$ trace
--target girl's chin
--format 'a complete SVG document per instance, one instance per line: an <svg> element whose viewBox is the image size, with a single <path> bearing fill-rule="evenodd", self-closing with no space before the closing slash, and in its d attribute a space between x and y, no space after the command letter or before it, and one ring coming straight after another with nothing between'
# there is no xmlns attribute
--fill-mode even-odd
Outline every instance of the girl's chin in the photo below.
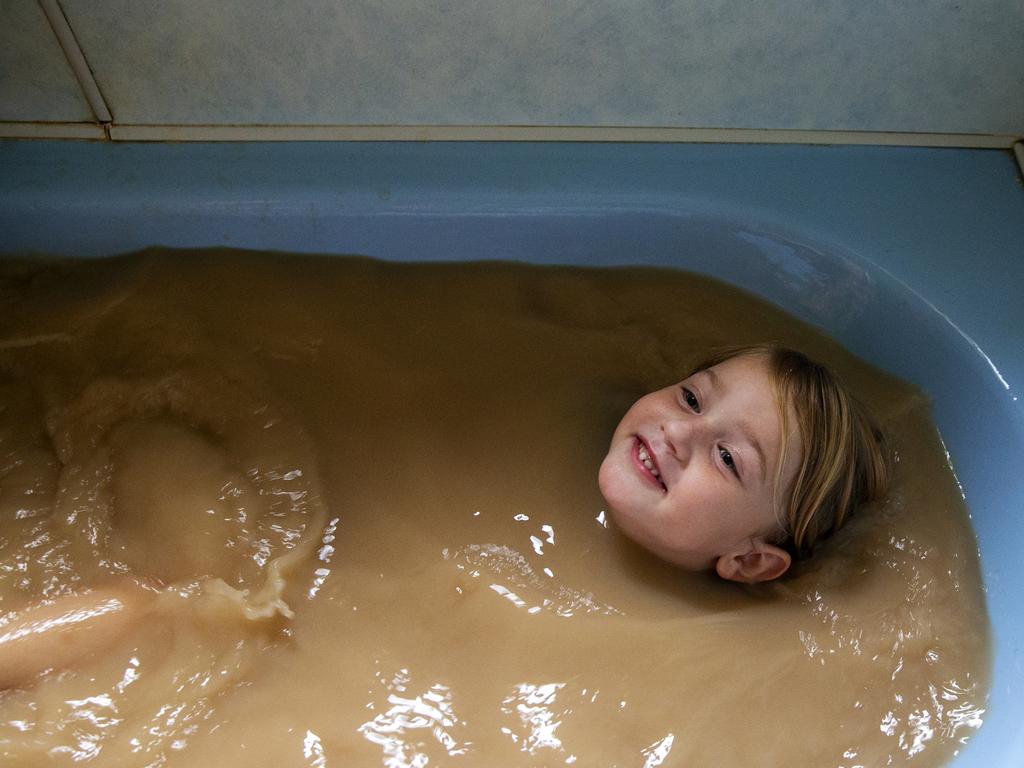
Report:
<svg viewBox="0 0 1024 768"><path fill-rule="evenodd" d="M598 480L599 489L610 507L618 506L617 499L618 495L618 489L621 479L616 477L618 473L613 458L610 453L603 461L599 469Z"/></svg>
<svg viewBox="0 0 1024 768"><path fill-rule="evenodd" d="M628 451L622 452L611 451L604 459L599 469L598 484L602 494L610 505L624 508L628 508L636 501L638 496L643 497L648 492L656 489L645 481L634 466Z"/></svg>

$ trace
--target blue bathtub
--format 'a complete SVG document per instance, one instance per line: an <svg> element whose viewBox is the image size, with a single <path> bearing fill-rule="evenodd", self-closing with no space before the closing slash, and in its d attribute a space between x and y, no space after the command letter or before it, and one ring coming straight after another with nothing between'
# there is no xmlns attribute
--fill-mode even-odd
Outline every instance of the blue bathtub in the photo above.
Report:
<svg viewBox="0 0 1024 768"><path fill-rule="evenodd" d="M220 246L330 253L356 253L397 260L503 259L594 265L649 264L679 267L719 277L761 295L827 331L863 358L920 385L933 399L934 415L973 516L994 633L993 689L985 723L953 764L959 766L1024 766L1024 567L1024 401L1024 185L1009 151L758 145L493 144L124 144L57 142L0 142L0 255L31 251L87 257L120 253L149 245Z"/></svg>

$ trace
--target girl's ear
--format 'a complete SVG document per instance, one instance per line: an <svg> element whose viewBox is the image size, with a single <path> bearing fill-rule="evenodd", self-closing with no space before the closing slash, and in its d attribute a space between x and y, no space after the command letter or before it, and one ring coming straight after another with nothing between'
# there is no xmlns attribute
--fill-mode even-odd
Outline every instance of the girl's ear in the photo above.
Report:
<svg viewBox="0 0 1024 768"><path fill-rule="evenodd" d="M745 583L755 583L776 579L787 571L791 563L790 554L781 548L758 539L753 539L748 548L740 549L719 557L715 564L715 569L720 578Z"/></svg>

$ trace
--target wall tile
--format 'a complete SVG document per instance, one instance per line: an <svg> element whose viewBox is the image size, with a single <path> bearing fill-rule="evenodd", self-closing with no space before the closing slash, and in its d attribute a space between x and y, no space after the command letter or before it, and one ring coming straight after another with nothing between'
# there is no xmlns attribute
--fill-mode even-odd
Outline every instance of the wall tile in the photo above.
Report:
<svg viewBox="0 0 1024 768"><path fill-rule="evenodd" d="M661 126L980 133L1024 133L1024 4L1018 0L908 0L820 0L665 0L483 0L415 2L408 0L220 0L62 0L65 10L118 122L142 124L428 124Z"/></svg>
<svg viewBox="0 0 1024 768"><path fill-rule="evenodd" d="M0 121L90 121L94 119L71 68L42 10L35 0L1 0L0 5Z"/></svg>

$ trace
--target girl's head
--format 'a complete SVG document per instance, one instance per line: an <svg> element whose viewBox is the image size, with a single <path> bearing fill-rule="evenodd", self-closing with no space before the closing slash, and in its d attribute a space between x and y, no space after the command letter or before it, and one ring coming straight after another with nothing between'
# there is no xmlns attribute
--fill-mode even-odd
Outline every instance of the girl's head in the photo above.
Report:
<svg viewBox="0 0 1024 768"><path fill-rule="evenodd" d="M767 581L786 573L793 557L810 553L816 543L841 526L856 506L883 495L887 481L887 465L877 429L829 370L793 350L770 344L726 350L703 362L679 384L646 395L632 406L616 429L598 481L618 527L631 539L667 560L692 571L713 568L724 578L745 582Z"/></svg>

